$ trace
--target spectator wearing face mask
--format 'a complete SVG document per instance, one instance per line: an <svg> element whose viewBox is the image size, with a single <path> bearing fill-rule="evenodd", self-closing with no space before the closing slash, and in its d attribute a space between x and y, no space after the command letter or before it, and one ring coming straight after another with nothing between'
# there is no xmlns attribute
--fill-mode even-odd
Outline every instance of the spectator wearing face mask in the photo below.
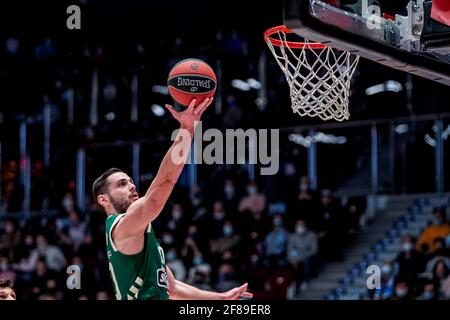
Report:
<svg viewBox="0 0 450 320"><path fill-rule="evenodd" d="M177 235L173 241L176 247L180 248L181 244L181 240L185 238L186 231L187 227L187 223L182 206L177 203L172 206L171 213L166 223L166 226L169 232L174 235Z"/></svg>
<svg viewBox="0 0 450 320"><path fill-rule="evenodd" d="M239 204L238 211L240 212L249 211L255 216L260 216L265 209L266 205L266 196L263 194L258 192L257 184L253 181L250 181L247 185L246 191L248 195L242 198Z"/></svg>
<svg viewBox="0 0 450 320"><path fill-rule="evenodd" d="M422 293L418 298L417 300L435 300L436 298L436 293L434 284L431 279L430 281L428 281L424 284L424 288Z"/></svg>
<svg viewBox="0 0 450 320"><path fill-rule="evenodd" d="M226 179L224 182L223 188L223 192L224 206L226 211L229 212L235 212L237 211L238 201L238 197L235 186L234 182L230 179Z"/></svg>
<svg viewBox="0 0 450 320"><path fill-rule="evenodd" d="M192 224L188 227L188 232L187 236L184 241L183 245L181 249L181 257L186 265L190 265L193 259L195 253L200 251L203 252L203 247L205 247L201 245L201 241L198 234L198 230L196 225Z"/></svg>
<svg viewBox="0 0 450 320"><path fill-rule="evenodd" d="M201 224L201 228L198 229L202 231L201 234L201 239L206 241L206 240L218 238L222 235L224 221L229 218L221 201L215 201L213 204L212 213L204 219Z"/></svg>
<svg viewBox="0 0 450 320"><path fill-rule="evenodd" d="M273 228L267 235L264 242L265 246L265 252L270 270L273 270L280 267L284 267L286 260L286 253L287 237L288 235L283 225L283 221L281 215L275 215L273 219Z"/></svg>
<svg viewBox="0 0 450 320"><path fill-rule="evenodd" d="M446 214L444 210L439 208L434 210L433 217L431 225L425 228L419 238L417 245L417 250L423 252L423 246L428 247L428 254L433 254L435 250L434 240L438 238L444 238L450 234L450 226L446 218Z"/></svg>
<svg viewBox="0 0 450 320"><path fill-rule="evenodd" d="M373 297L374 300L387 300L392 298L395 292L395 277L394 270L392 265L392 261L387 260L381 267L381 279L380 288L377 288L374 290Z"/></svg>
<svg viewBox="0 0 450 320"><path fill-rule="evenodd" d="M188 277L187 281L189 284L193 284L196 274L199 272L205 275L205 277L209 277L212 269L210 264L204 260L203 255L200 251L196 251L192 260L191 266L188 272Z"/></svg>
<svg viewBox="0 0 450 320"><path fill-rule="evenodd" d="M172 231L175 231L178 223L183 219L183 210L181 205L179 204L174 204L172 208L172 209L169 222L168 223L168 229Z"/></svg>
<svg viewBox="0 0 450 320"><path fill-rule="evenodd" d="M220 266L218 270L217 281L215 285L216 290L220 292L225 292L239 285L239 284L236 280L236 276L234 267L231 264L225 263Z"/></svg>
<svg viewBox="0 0 450 320"><path fill-rule="evenodd" d="M36 238L37 250L39 256L45 258L46 264L50 270L59 271L66 265L66 260L61 250L56 246L49 244L47 239L42 234L38 234Z"/></svg>
<svg viewBox="0 0 450 320"><path fill-rule="evenodd" d="M187 273L186 267L185 266L182 260L179 258L176 250L175 247L170 247L172 248L169 248L165 255L166 263L169 268L173 273L175 277L181 281L185 281Z"/></svg>
<svg viewBox="0 0 450 320"><path fill-rule="evenodd" d="M210 249L211 253L221 255L227 251L231 251L235 254L237 252L240 241L240 236L234 232L234 226L230 220L224 222L222 230L223 235L219 238L210 242Z"/></svg>
<svg viewBox="0 0 450 320"><path fill-rule="evenodd" d="M297 294L301 290L305 290L308 286L309 280L311 276L311 269L313 265L313 260L318 251L318 243L317 236L314 231L309 230L303 220L297 220L295 227L295 232L289 235L287 247L287 260L292 266L294 270Z"/></svg>
<svg viewBox="0 0 450 320"><path fill-rule="evenodd" d="M403 281L398 281L396 285L395 286L395 293L391 298L390 300L410 300L411 298L411 293L407 282Z"/></svg>
<svg viewBox="0 0 450 320"><path fill-rule="evenodd" d="M418 274L424 271L425 265L425 258L422 253L421 253L415 249L414 237L407 235L402 238L402 250L397 256L395 261L397 268L398 273L397 276L398 279L403 279L408 285L412 289L413 285L417 282L417 278Z"/></svg>

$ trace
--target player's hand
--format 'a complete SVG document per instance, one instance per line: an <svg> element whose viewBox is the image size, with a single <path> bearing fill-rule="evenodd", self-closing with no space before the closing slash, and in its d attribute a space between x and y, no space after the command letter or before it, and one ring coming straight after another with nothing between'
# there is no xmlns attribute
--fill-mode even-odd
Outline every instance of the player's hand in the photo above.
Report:
<svg viewBox="0 0 450 320"><path fill-rule="evenodd" d="M245 298L250 299L253 297L253 293L247 292L248 287L248 283L246 283L242 285L242 286L234 288L226 292L221 294L221 299L224 300L238 300L241 298Z"/></svg>
<svg viewBox="0 0 450 320"><path fill-rule="evenodd" d="M181 112L177 112L171 105L167 104L165 106L173 116L181 125L182 128L193 131L196 122L200 121L200 119L203 113L213 101L213 97L209 98L205 98L201 103L196 106L196 99L193 99L187 108L187 109Z"/></svg>

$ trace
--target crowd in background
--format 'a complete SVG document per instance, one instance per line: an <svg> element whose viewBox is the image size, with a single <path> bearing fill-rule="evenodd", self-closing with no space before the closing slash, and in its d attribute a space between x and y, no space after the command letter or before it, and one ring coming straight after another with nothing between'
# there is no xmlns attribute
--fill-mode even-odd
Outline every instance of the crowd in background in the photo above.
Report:
<svg viewBox="0 0 450 320"><path fill-rule="evenodd" d="M165 251L167 264L178 279L207 290L225 291L246 280L256 297L262 299L286 299L290 287L298 294L307 288L310 278L315 277L324 263L341 259L340 253L350 243L360 226L359 219L365 208L365 199L350 199L344 207L339 199L334 199L330 191L312 192L308 177L302 177L291 197L269 199L253 180L242 183L230 174L226 179L212 181L199 190L191 200L188 191L178 188L163 212L153 223L158 238ZM62 200L58 216L18 221L14 219L7 219L2 223L0 243L0 277L14 281L18 299L101 299L114 297L108 273L104 238L106 214L92 200L89 212L82 212L75 207L73 193L67 192ZM81 290L69 290L66 285L68 265L78 265L81 269Z"/></svg>
<svg viewBox="0 0 450 320"><path fill-rule="evenodd" d="M382 275L380 288L371 291L370 298L378 300L409 300L413 299L422 300L450 300L450 229L445 208L436 208L433 214L432 220L417 239L409 235L405 235L402 239L402 250L398 255L395 260L389 261L385 261L381 269Z"/></svg>

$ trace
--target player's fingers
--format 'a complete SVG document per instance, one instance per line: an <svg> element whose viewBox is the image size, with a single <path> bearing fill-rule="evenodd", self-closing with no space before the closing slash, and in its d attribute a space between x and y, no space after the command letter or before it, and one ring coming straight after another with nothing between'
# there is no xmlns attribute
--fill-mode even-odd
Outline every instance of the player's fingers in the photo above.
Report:
<svg viewBox="0 0 450 320"><path fill-rule="evenodd" d="M176 110L170 105L169 104L165 104L166 109L168 109L171 114L176 118L176 114L177 114Z"/></svg>
<svg viewBox="0 0 450 320"><path fill-rule="evenodd" d="M192 99L187 109L188 112L192 112L197 101L196 99Z"/></svg>
<svg viewBox="0 0 450 320"><path fill-rule="evenodd" d="M206 98L197 106L196 106L193 112L196 115L200 115L201 113L201 111L204 107L209 102L210 98Z"/></svg>
<svg viewBox="0 0 450 320"><path fill-rule="evenodd" d="M240 297L243 298L249 298L249 299L253 298L253 294L249 292L244 292L242 293L241 293Z"/></svg>
<svg viewBox="0 0 450 320"><path fill-rule="evenodd" d="M200 106L198 107L199 111L198 111L201 116L205 110L211 105L214 99L212 96L207 103L202 106Z"/></svg>

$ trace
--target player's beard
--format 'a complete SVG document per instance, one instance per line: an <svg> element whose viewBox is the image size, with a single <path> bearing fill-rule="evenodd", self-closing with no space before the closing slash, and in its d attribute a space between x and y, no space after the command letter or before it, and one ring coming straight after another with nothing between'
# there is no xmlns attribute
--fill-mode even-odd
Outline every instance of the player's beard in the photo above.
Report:
<svg viewBox="0 0 450 320"><path fill-rule="evenodd" d="M125 213L128 208L131 204L131 200L129 199L116 199L110 195L109 196L110 200L113 207L116 211L118 213Z"/></svg>

